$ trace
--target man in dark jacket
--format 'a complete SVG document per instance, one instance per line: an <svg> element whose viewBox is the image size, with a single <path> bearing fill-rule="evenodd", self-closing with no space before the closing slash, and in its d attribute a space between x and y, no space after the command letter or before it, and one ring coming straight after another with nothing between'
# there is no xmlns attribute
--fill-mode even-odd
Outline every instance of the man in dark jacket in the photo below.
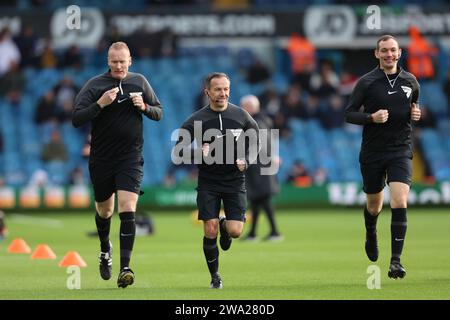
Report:
<svg viewBox="0 0 450 320"><path fill-rule="evenodd" d="M244 240L256 240L256 230L259 214L261 208L266 212L270 225L270 232L265 238L265 240L276 241L282 240L282 237L278 231L276 225L274 208L272 202L272 196L278 193L279 187L276 174L262 174L261 169L270 165L270 163L266 164L262 163L259 157L258 161L247 169L246 174L246 181L247 197L251 205L252 215L252 228ZM257 97L253 95L248 95L241 98L240 105L245 110L254 118L257 123L261 133L265 130L269 131L273 128L271 119L260 112L260 103ZM261 147L260 154L267 154L271 159L271 161L279 161L277 157L271 154L271 150L272 142L270 132L267 136L269 141L261 141Z"/></svg>

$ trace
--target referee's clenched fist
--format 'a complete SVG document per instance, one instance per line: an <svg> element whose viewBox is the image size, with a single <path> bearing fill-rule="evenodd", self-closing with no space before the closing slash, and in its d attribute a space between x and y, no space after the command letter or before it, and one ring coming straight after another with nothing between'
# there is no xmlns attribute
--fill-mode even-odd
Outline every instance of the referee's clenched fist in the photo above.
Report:
<svg viewBox="0 0 450 320"><path fill-rule="evenodd" d="M102 108L111 104L116 98L120 88L116 87L112 89L105 92L104 93L97 102L98 105Z"/></svg>

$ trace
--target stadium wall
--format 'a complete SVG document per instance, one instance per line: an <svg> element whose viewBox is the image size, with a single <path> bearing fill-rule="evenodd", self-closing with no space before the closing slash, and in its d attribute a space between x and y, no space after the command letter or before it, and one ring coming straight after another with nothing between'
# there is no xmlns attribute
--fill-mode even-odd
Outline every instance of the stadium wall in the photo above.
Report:
<svg viewBox="0 0 450 320"><path fill-rule="evenodd" d="M7 210L39 210L43 209L66 210L70 209L75 210L93 209L94 201L90 187L85 186L75 187L53 187L44 189L28 188L17 189L6 187L0 188L0 209ZM274 198L277 208L287 208L344 206L362 206L365 202L365 195L359 183L331 183L327 185L304 188L295 187L290 185L283 185L279 194ZM144 189L144 194L140 198L138 205L141 209L165 209L196 208L196 191L194 186L180 186L175 188L153 187ZM409 206L442 206L450 204L450 181L433 185L425 185L417 184L413 185L409 197ZM385 204L389 203L389 188L385 189Z"/></svg>
<svg viewBox="0 0 450 320"><path fill-rule="evenodd" d="M178 37L187 44L196 39L200 41L218 41L236 39L254 39L279 40L282 47L292 32L301 32L318 48L347 48L373 48L373 44L380 35L388 33L395 34L402 46L410 40L408 30L411 25L416 25L425 37L432 37L437 40L446 41L450 40L450 6L398 5L394 6L382 5L377 6L360 4L351 6L345 5L314 5L305 7L275 8L251 8L236 10L219 10L192 7L182 8L170 8L150 7L146 10L104 10L94 7L80 6L80 28L67 28L73 18L64 6L51 11L43 10L25 10L21 11L4 9L0 14L0 27L8 27L14 35L18 35L23 25L33 25L37 36L51 39L54 48L65 48L73 44L83 48L95 48L101 39L107 34L108 30L116 30L125 37L138 33L155 33L168 28Z"/></svg>

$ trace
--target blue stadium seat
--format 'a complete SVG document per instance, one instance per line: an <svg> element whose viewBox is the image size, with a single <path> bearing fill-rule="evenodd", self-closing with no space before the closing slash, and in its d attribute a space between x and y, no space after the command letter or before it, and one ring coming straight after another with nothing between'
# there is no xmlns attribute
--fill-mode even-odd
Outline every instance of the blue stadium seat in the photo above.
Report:
<svg viewBox="0 0 450 320"><path fill-rule="evenodd" d="M445 135L444 134L450 135L450 118L442 118L438 120L438 128L441 133L441 134Z"/></svg>
<svg viewBox="0 0 450 320"><path fill-rule="evenodd" d="M21 170L11 169L5 166L5 171L4 169L5 175L5 180L6 184L12 187L19 187L25 185L27 182L27 177L25 173Z"/></svg>
<svg viewBox="0 0 450 320"><path fill-rule="evenodd" d="M57 185L63 185L67 183L69 177L68 174L69 173L67 164L65 162L61 161L54 160L45 164L45 168L48 173L50 181L54 184Z"/></svg>
<svg viewBox="0 0 450 320"><path fill-rule="evenodd" d="M276 91L281 92L285 92L289 86L289 82L288 78L285 74L279 73L274 73L272 76L271 80Z"/></svg>
<svg viewBox="0 0 450 320"><path fill-rule="evenodd" d="M428 106L433 112L437 117L446 116L448 108L447 107L447 100L442 89L442 85L438 82L434 82L429 81L421 83L421 99L422 103Z"/></svg>
<svg viewBox="0 0 450 320"><path fill-rule="evenodd" d="M246 69L253 65L255 63L256 59L255 55L252 49L250 48L242 48L237 51L236 56L236 60L238 63L238 67L242 69Z"/></svg>

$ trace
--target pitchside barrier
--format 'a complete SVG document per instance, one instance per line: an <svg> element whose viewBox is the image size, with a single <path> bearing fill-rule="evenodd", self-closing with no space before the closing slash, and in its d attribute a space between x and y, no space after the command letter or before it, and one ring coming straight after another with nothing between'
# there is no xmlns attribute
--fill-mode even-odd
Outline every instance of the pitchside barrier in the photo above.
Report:
<svg viewBox="0 0 450 320"><path fill-rule="evenodd" d="M0 209L78 209L92 209L94 202L91 187L81 185L68 187L49 187L45 188L31 187L18 188L0 187ZM275 205L279 208L342 206L359 206L365 204L365 195L359 183L330 183L322 186L299 187L290 185L283 185L280 192L274 199ZM190 186L181 186L169 188L161 187L151 187L143 189L144 193L139 199L139 208L175 209L180 208L196 208L196 196L195 185ZM428 206L432 205L439 206L450 204L450 182L443 182L431 185L414 184L409 195L409 205ZM389 189L385 188L385 203L389 203Z"/></svg>

